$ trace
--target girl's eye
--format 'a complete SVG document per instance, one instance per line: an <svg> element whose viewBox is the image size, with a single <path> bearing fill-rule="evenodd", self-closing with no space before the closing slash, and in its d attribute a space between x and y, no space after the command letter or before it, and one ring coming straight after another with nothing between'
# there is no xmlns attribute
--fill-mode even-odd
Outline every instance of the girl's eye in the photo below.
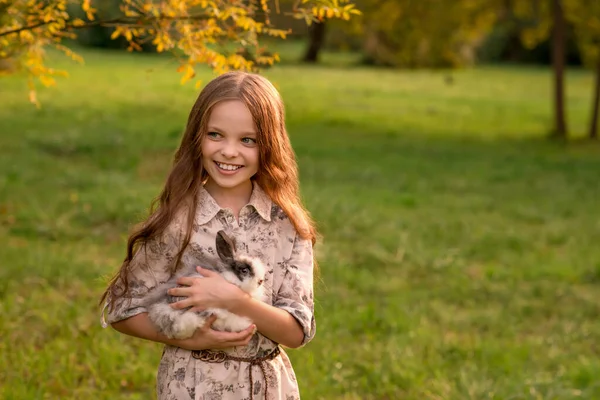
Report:
<svg viewBox="0 0 600 400"><path fill-rule="evenodd" d="M255 144L257 143L256 139L248 137L246 137L242 139L242 142L245 144Z"/></svg>
<svg viewBox="0 0 600 400"><path fill-rule="evenodd" d="M211 132L207 132L207 135L212 138L216 138L220 136L221 135L217 132L213 132L215 131Z"/></svg>

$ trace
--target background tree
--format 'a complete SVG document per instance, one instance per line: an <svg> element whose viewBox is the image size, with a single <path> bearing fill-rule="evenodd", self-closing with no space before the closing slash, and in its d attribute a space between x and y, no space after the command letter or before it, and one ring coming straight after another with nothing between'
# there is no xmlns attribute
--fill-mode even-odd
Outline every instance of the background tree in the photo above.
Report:
<svg viewBox="0 0 600 400"><path fill-rule="evenodd" d="M564 79L565 57L565 44L566 28L565 11L561 0L552 0L552 60L554 75L554 107L555 125L553 134L560 138L567 138L567 133L564 99Z"/></svg>
<svg viewBox="0 0 600 400"><path fill-rule="evenodd" d="M305 53L303 59L304 62L310 63L314 63L318 62L319 54L324 45L326 30L326 21L318 22L311 25L308 33L309 35L308 45Z"/></svg>
<svg viewBox="0 0 600 400"><path fill-rule="evenodd" d="M91 0L48 0L44 1L24 0L0 0L0 59L11 59L17 69L26 70L30 89L30 101L36 103L34 78L38 79L45 85L55 85L54 75L66 75L66 71L56 70L46 65L46 49L53 47L77 61L82 61L81 57L64 44L64 39L76 39L78 30L99 26L112 28L111 39L125 38L129 50L142 50L142 46L150 44L159 52L172 51L179 59L178 72L182 74L181 81L185 82L195 77L195 67L200 64L208 65L219 73L231 69L255 70L258 64L270 65L278 61L278 54L268 54L260 39L266 36L286 38L290 31L274 25L270 17L273 11L279 13L279 1L272 0L121 0L116 16L99 18ZM307 24L332 18L348 20L359 11L347 0L295 0L288 15L292 18L304 20ZM76 18L74 6L79 7L84 15Z"/></svg>
<svg viewBox="0 0 600 400"><path fill-rule="evenodd" d="M415 0L357 0L363 15L341 26L335 21L329 21L326 44L338 48L350 47L362 51L365 63L402 68L454 68L477 63L480 56L486 61L498 62L503 57L512 62L520 62L525 58L552 65L553 75L552 79L553 91L552 101L553 117L552 135L561 139L568 136L564 82L564 72L567 61L578 66L585 55L585 64L598 69L598 8L600 4L597 0L463 0L452 1ZM596 85L590 129L590 136L597 135L600 86Z"/></svg>
<svg viewBox="0 0 600 400"><path fill-rule="evenodd" d="M588 135L590 139L598 139L598 117L600 104L600 2L596 0L568 0L566 12L567 18L573 23L577 43L581 52L584 64L595 70L595 81L591 114Z"/></svg>
<svg viewBox="0 0 600 400"><path fill-rule="evenodd" d="M362 16L341 27L336 26L337 30L329 40L335 43L343 44L360 42L360 46L367 64L405 68L455 67L474 63L474 51L492 28L502 8L499 0L460 0L448 1L428 0L357 0L357 5L361 10Z"/></svg>

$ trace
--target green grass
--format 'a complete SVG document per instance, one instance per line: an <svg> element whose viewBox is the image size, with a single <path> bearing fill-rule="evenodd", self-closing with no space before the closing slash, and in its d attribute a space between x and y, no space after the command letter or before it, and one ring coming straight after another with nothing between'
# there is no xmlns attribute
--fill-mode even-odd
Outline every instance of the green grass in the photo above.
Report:
<svg viewBox="0 0 600 400"><path fill-rule="evenodd" d="M305 399L454 399L600 399L600 146L584 142L552 143L543 138L551 127L551 72L543 68L483 68L453 72L416 71L412 72L335 66L336 55L329 54L325 66L303 67L290 62L265 72L281 90L287 105L289 128L300 163L303 195L325 238L317 249L321 270L317 288L317 337L306 348L290 351ZM85 51L87 66L70 66L71 78L59 80L59 87L40 90L41 110L27 104L25 82L15 77L1 80L0 94L0 354L0 399L152 399L160 346L101 329L96 304L107 277L120 265L129 228L144 214L152 197L158 194L195 95L193 84L180 87L174 64L162 57ZM575 135L583 135L588 119L592 81L591 73L573 70L568 72L568 120ZM207 81L212 75L204 70L200 76Z"/></svg>

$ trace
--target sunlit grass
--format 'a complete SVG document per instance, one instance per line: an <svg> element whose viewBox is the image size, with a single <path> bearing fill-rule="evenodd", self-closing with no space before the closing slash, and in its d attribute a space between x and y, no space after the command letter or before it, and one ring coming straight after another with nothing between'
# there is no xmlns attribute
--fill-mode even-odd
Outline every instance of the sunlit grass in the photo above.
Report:
<svg viewBox="0 0 600 400"><path fill-rule="evenodd" d="M540 68L485 68L452 72L410 72L335 66L335 54L325 67L304 67L290 62L264 72L280 89L286 101L289 129L300 162L303 194L325 239L317 249L321 269L317 289L317 337L305 349L290 351L305 399L599 399L600 283L599 145L578 143L562 145L542 139L552 127L550 71ZM152 197L157 195L196 93L192 84L180 87L175 64L166 58L85 51L86 66L69 66L72 74L55 88L40 89L41 110L29 106L24 81L12 78L0 81L0 152L0 398L113 399L146 399L152 397L160 346L101 329L96 304L106 279L121 263L128 229L142 217ZM582 71L568 71L568 118L574 135L583 135L588 119L592 75ZM212 73L200 70L199 77L207 82Z"/></svg>

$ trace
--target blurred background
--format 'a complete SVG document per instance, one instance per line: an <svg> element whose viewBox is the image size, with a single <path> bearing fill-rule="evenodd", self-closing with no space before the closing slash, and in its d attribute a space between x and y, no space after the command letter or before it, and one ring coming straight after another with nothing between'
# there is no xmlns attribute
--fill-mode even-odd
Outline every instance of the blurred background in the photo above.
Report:
<svg viewBox="0 0 600 400"><path fill-rule="evenodd" d="M420 0L356 1L362 15L310 25L273 13L274 23L293 32L287 39L265 39L269 54L279 53L281 61L259 70L278 87L286 103L288 127L300 166L302 195L324 239L316 247L320 268L316 284L317 336L304 348L290 351L303 399L600 399L600 145L597 139L597 112L600 65L600 2L593 0ZM6 52L0 60L0 315L0 399L154 399L154 379L162 347L101 329L98 302L108 277L120 267L129 230L146 215L150 201L159 194L199 87L180 81L177 59L148 45L132 53L123 37L111 38L115 28L97 26L80 30L68 45L86 60L80 65L52 50L46 54L52 67L68 70L69 76L56 78L56 86L36 86L37 108L30 101L26 77ZM119 1L108 0L94 3L100 18L110 19L119 13ZM204 84L216 75L209 67L197 67L194 78ZM0 34L10 19L0 6Z"/></svg>

